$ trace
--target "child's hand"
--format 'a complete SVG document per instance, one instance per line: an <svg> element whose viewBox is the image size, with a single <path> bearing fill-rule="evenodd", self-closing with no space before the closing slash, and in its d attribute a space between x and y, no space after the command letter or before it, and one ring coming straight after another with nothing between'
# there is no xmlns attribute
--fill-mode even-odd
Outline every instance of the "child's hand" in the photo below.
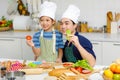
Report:
<svg viewBox="0 0 120 80"><path fill-rule="evenodd" d="M56 61L56 63L62 63L62 60L58 58Z"/></svg>
<svg viewBox="0 0 120 80"><path fill-rule="evenodd" d="M32 42L32 37L29 35L26 36L26 41L27 45L30 45L28 46L33 47L34 45L33 40Z"/></svg>
<svg viewBox="0 0 120 80"><path fill-rule="evenodd" d="M34 45L34 44L32 40L26 40L27 45L31 47L35 46Z"/></svg>

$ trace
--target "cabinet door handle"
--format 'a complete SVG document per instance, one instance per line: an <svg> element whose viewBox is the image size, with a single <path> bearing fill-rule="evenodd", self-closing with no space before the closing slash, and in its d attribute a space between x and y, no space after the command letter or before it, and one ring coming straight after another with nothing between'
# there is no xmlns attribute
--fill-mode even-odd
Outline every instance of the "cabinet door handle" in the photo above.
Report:
<svg viewBox="0 0 120 80"><path fill-rule="evenodd" d="M119 46L120 46L120 43L115 43L112 45Z"/></svg>
<svg viewBox="0 0 120 80"><path fill-rule="evenodd" d="M100 44L96 42L95 44L95 42L91 44L97 45Z"/></svg>
<svg viewBox="0 0 120 80"><path fill-rule="evenodd" d="M0 41L14 41L14 39L0 39Z"/></svg>

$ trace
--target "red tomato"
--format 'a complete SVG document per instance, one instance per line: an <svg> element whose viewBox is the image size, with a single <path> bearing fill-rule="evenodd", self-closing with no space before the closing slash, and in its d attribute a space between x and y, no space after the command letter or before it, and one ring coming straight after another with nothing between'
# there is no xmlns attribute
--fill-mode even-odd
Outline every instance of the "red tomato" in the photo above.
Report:
<svg viewBox="0 0 120 80"><path fill-rule="evenodd" d="M75 68L78 72L82 73L82 69L83 70L81 67L77 67Z"/></svg>
<svg viewBox="0 0 120 80"><path fill-rule="evenodd" d="M29 35L27 35L26 38L27 40L31 40L33 38Z"/></svg>
<svg viewBox="0 0 120 80"><path fill-rule="evenodd" d="M64 65L62 66L66 67L70 67L74 64L70 62L66 62L62 64Z"/></svg>
<svg viewBox="0 0 120 80"><path fill-rule="evenodd" d="M2 21L0 21L0 26L2 23Z"/></svg>

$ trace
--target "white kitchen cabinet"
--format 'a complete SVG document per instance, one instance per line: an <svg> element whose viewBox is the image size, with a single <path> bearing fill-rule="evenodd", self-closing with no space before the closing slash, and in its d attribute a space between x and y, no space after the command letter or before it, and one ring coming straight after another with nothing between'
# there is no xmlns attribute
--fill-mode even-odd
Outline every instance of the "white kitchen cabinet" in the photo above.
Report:
<svg viewBox="0 0 120 80"><path fill-rule="evenodd" d="M98 65L102 65L102 42L96 41L91 41L92 45L93 45L93 49L95 53L96 57L96 64Z"/></svg>
<svg viewBox="0 0 120 80"><path fill-rule="evenodd" d="M22 41L22 55L24 60L34 60L34 54L31 47L30 47L26 44L26 40L25 39L21 39Z"/></svg>
<svg viewBox="0 0 120 80"><path fill-rule="evenodd" d="M5 58L18 59L22 59L21 50L21 40L20 39L12 38L0 38L0 58Z"/></svg>
<svg viewBox="0 0 120 80"><path fill-rule="evenodd" d="M103 63L104 65L108 65L112 63L112 62L118 58L120 58L120 42L103 42Z"/></svg>

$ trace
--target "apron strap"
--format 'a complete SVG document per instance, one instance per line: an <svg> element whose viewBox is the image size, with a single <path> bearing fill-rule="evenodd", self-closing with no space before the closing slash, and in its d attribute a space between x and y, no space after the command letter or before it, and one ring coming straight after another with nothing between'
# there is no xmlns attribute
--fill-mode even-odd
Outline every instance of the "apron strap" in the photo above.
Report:
<svg viewBox="0 0 120 80"><path fill-rule="evenodd" d="M41 34L40 37L43 37L43 30L41 30Z"/></svg>
<svg viewBox="0 0 120 80"><path fill-rule="evenodd" d="M57 53L56 52L56 47L55 49L56 45L56 34L54 28L52 29L53 33L53 38L52 36L53 40L53 54ZM41 34L40 37L43 37L43 32L45 31L41 30Z"/></svg>
<svg viewBox="0 0 120 80"><path fill-rule="evenodd" d="M56 34L54 28L52 29L53 33L53 54L57 53L56 52L56 47L55 49L56 45Z"/></svg>

